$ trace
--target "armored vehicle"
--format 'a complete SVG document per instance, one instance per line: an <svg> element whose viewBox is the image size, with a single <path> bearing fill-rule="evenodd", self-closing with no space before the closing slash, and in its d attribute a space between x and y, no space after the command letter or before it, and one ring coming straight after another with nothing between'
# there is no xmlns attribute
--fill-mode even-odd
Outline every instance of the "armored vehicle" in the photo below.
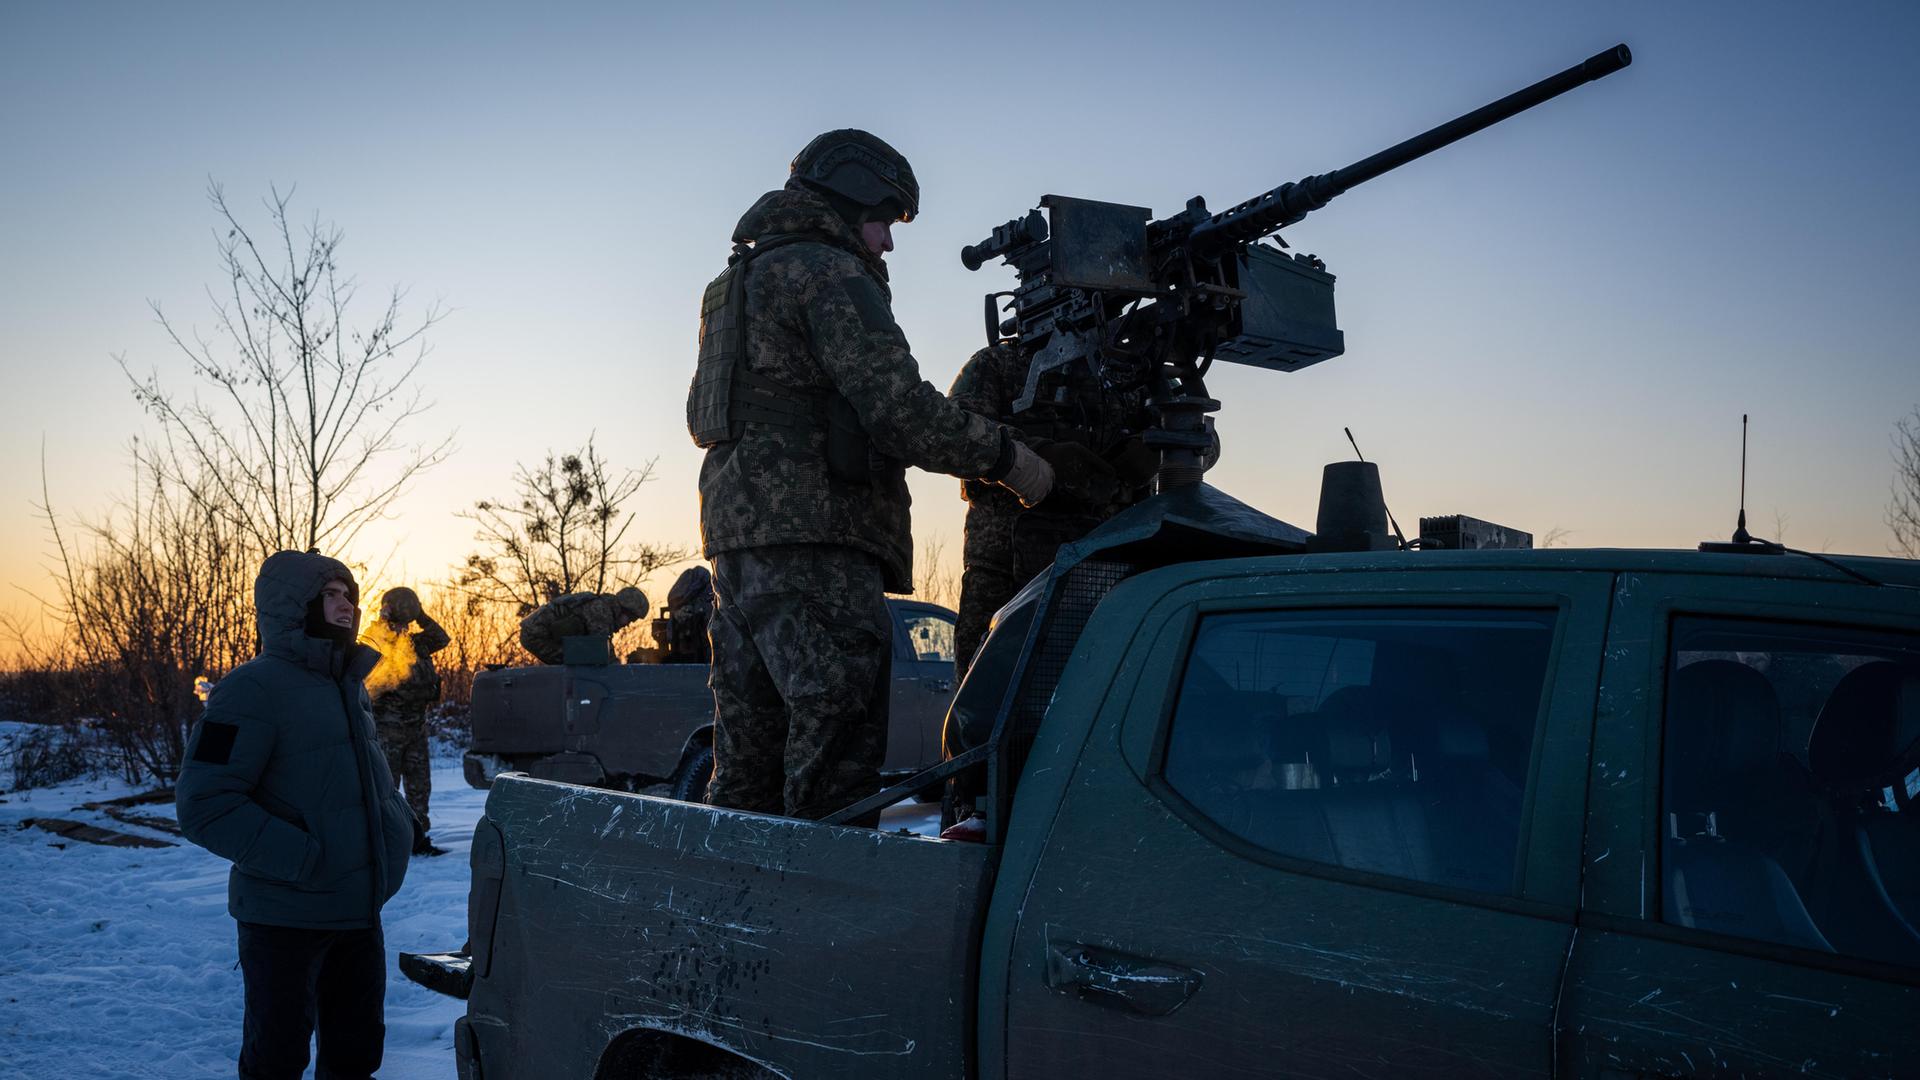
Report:
<svg viewBox="0 0 1920 1080"><path fill-rule="evenodd" d="M599 663L502 668L477 675L472 696L472 744L464 759L465 776L472 787L488 788L499 773L510 770L545 779L638 791L663 785L672 797L696 799L703 795L712 771L713 702L705 663L608 663L604 638L595 649L575 649L574 656L598 653ZM954 684L953 611L938 605L889 597L894 626L890 728L884 774L902 777L941 759L940 728Z"/></svg>

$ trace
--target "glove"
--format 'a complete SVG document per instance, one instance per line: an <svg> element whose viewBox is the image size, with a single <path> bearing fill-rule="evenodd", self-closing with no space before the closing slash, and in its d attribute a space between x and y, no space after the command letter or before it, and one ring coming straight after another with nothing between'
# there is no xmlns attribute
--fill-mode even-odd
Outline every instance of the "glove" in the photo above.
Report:
<svg viewBox="0 0 1920 1080"><path fill-rule="evenodd" d="M1118 492L1119 479L1115 469L1093 450L1077 442L1055 441L1036 446L1037 453L1053 468L1055 483L1053 494L1056 499L1062 496L1095 507L1101 507L1111 502Z"/></svg>
<svg viewBox="0 0 1920 1080"><path fill-rule="evenodd" d="M1024 507L1033 508L1046 498L1051 491L1055 480L1054 469L1047 461L1019 441L1013 441L1014 460L1006 475L996 481L1015 495Z"/></svg>

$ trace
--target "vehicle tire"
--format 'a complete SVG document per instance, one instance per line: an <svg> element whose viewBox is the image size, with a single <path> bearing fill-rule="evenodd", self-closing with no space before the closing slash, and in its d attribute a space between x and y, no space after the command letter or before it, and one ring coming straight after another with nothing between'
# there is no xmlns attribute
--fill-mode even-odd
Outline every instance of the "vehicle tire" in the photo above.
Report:
<svg viewBox="0 0 1920 1080"><path fill-rule="evenodd" d="M707 791L713 775L715 756L712 747L703 746L695 750L672 780L671 797L688 802L705 802Z"/></svg>

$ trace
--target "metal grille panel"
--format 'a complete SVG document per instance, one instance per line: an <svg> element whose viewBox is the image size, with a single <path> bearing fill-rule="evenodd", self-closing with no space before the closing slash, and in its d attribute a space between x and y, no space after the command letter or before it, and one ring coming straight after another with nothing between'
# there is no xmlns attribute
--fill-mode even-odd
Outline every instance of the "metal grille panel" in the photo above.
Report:
<svg viewBox="0 0 1920 1080"><path fill-rule="evenodd" d="M1088 559L1072 567L1059 587L1052 609L1048 614L1007 727L1009 776L1019 777L1062 674L1094 609L1113 587L1136 570L1136 564L1124 561Z"/></svg>

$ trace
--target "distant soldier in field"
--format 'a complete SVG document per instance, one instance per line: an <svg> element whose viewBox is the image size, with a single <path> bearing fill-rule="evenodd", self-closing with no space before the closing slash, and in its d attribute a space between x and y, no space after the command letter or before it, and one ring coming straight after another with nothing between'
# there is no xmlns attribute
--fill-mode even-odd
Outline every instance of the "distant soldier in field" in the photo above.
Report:
<svg viewBox="0 0 1920 1080"><path fill-rule="evenodd" d="M415 591L403 586L387 590L383 595L378 618L363 632L362 641L380 651L382 660L367 680L377 732L391 772L403 790L417 820L413 849L415 855L443 853L428 840L430 824L431 764L426 711L438 702L442 684L431 657L450 643L449 635L423 609Z"/></svg>
<svg viewBox="0 0 1920 1080"><path fill-rule="evenodd" d="M556 665L564 663L564 638L579 636L610 636L620 629L646 616L650 608L649 600L639 588L628 586L615 593L569 593L556 598L536 609L522 619L520 637L523 647L542 663Z"/></svg>
<svg viewBox="0 0 1920 1080"><path fill-rule="evenodd" d="M661 620L655 621L655 637L670 661L681 663L705 663L710 661L709 626L714 604L711 572L705 566L694 566L683 572L671 587L667 597L665 637L661 636Z"/></svg>

